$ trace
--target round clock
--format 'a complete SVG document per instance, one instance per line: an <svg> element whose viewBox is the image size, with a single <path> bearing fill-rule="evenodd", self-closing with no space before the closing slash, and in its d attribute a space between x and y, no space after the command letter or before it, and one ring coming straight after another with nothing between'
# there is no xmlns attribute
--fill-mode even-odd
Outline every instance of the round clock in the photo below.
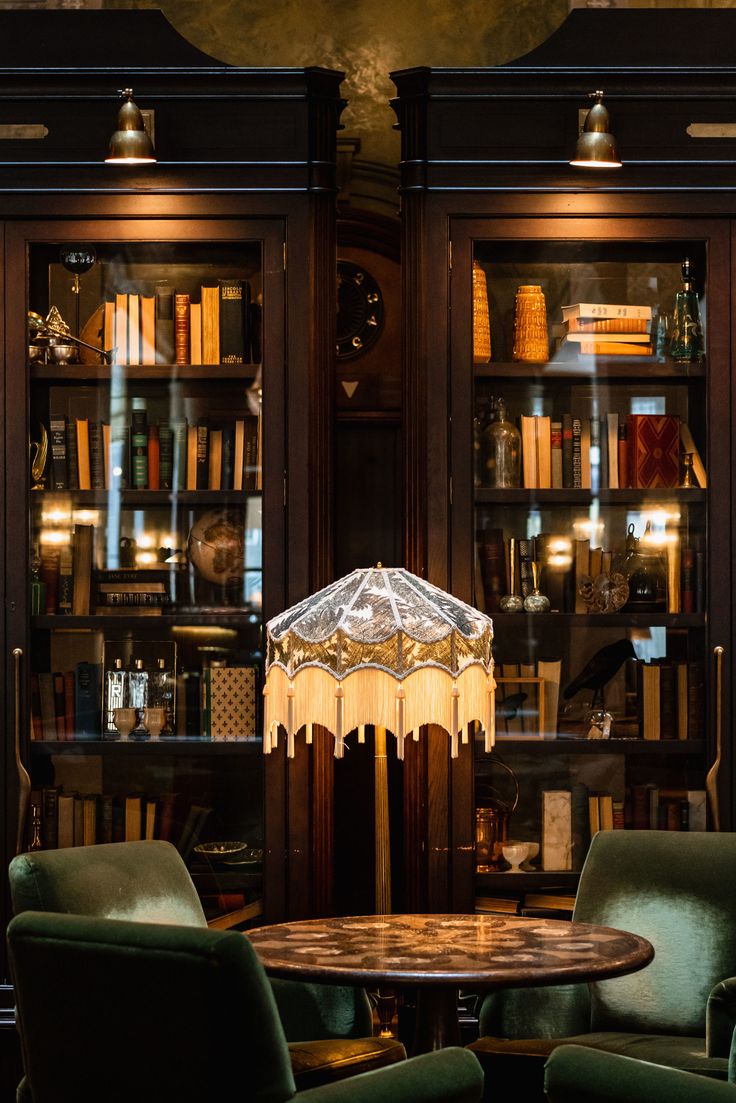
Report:
<svg viewBox="0 0 736 1103"><path fill-rule="evenodd" d="M365 352L374 344L382 329L384 317L382 293L376 280L366 269L350 261L338 259L337 270L337 358L342 360L354 357Z"/></svg>

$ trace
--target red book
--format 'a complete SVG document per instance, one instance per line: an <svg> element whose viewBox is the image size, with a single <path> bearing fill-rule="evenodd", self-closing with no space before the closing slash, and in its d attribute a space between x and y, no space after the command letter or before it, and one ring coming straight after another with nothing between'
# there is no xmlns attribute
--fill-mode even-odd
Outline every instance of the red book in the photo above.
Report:
<svg viewBox="0 0 736 1103"><path fill-rule="evenodd" d="M175 363L180 364L188 364L190 360L190 295L176 292L175 297L174 322L175 354Z"/></svg>
<svg viewBox="0 0 736 1103"><path fill-rule="evenodd" d="M31 737L34 741L43 739L43 733L41 713L40 694L39 678L37 672L32 672L30 677L31 685Z"/></svg>
<svg viewBox="0 0 736 1103"><path fill-rule="evenodd" d="M680 479L680 440L679 417L672 415L629 415L627 419L628 459L628 474L631 487L647 489L678 487Z"/></svg>
<svg viewBox="0 0 736 1103"><path fill-rule="evenodd" d="M148 430L147 450L148 466L148 489L153 490L158 490L160 486L160 446L159 429L157 425L149 425Z"/></svg>

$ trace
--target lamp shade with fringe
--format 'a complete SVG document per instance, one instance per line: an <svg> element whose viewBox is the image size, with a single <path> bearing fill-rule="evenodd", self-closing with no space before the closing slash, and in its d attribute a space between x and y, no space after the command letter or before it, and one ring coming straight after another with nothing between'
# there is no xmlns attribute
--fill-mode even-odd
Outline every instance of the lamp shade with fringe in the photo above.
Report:
<svg viewBox="0 0 736 1103"><path fill-rule="evenodd" d="M304 727L319 724L334 734L334 756L343 757L345 734L367 723L386 728L396 736L398 758L403 758L405 737L410 731L417 740L422 725L435 724L449 732L452 758L458 756L460 739L467 743L469 723L478 720L485 732L485 750L490 751L494 742L494 690L491 618L404 569L380 567L356 570L323 589L268 622L264 708L264 753L269 753L277 744L279 725L286 729L288 757L293 757L295 736Z"/></svg>

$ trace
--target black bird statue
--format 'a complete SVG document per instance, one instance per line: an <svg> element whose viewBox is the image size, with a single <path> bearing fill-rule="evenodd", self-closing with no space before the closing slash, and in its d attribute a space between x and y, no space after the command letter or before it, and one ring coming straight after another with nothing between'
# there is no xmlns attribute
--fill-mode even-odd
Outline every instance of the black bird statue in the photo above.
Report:
<svg viewBox="0 0 736 1103"><path fill-rule="evenodd" d="M627 658L635 658L636 654L631 639L622 639L614 643L604 646L592 656L590 660L564 690L563 697L567 700L583 689L593 689L591 708L595 708L599 695L602 701L602 692L604 687L614 676Z"/></svg>

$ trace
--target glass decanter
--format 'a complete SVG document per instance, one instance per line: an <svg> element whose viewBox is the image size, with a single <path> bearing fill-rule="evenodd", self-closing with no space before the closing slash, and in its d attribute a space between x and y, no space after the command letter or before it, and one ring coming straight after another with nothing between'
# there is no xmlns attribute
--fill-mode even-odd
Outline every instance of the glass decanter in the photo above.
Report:
<svg viewBox="0 0 736 1103"><path fill-rule="evenodd" d="M518 488L520 483L521 436L517 428L508 420L505 401L499 397L490 423L483 432L482 447L484 466L484 474L483 485L493 488Z"/></svg>
<svg viewBox="0 0 736 1103"><path fill-rule="evenodd" d="M676 292L672 322L672 334L670 342L670 356L677 362L690 362L700 360L703 355L703 340L698 297L693 283L690 258L685 258L682 264L682 287Z"/></svg>

